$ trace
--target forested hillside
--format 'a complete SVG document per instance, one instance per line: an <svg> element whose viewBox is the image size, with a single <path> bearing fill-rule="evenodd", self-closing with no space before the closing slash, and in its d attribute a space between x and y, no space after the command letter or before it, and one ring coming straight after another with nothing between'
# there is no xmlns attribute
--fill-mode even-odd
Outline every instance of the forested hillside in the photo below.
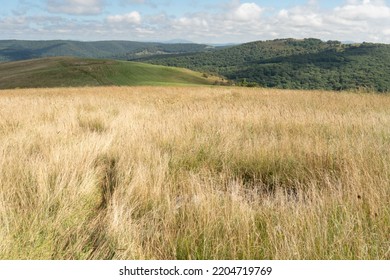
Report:
<svg viewBox="0 0 390 280"><path fill-rule="evenodd" d="M382 92L390 91L390 45L365 43L359 44L343 44L337 41L324 42L317 39L296 40L292 39L278 39L280 40L254 42L211 52L206 52L194 54L168 55L153 56L142 60L150 63L183 67L199 71L218 74L243 85L258 85L268 87L300 89L327 89L331 90L364 89Z"/></svg>

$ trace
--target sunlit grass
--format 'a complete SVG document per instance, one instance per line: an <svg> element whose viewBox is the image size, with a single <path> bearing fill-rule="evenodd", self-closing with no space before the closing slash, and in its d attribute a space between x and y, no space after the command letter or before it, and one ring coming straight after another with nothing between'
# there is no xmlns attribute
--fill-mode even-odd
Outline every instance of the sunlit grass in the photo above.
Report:
<svg viewBox="0 0 390 280"><path fill-rule="evenodd" d="M0 91L0 241L0 259L390 259L390 96L385 95L233 88L106 87L102 88L42 89Z"/></svg>

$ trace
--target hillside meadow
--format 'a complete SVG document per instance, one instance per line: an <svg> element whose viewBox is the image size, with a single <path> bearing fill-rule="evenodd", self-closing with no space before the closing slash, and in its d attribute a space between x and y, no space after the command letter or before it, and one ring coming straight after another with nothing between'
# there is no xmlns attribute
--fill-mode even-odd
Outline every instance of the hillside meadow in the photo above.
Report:
<svg viewBox="0 0 390 280"><path fill-rule="evenodd" d="M196 85L201 86L224 82L221 78L192 71L187 69L147 64L143 63L102 59L91 59L72 57L52 57L48 58L35 59L12 62L0 63L0 89L31 88L83 87L111 86L171 86Z"/></svg>
<svg viewBox="0 0 390 280"><path fill-rule="evenodd" d="M0 90L0 259L390 259L390 96L386 95L341 92L276 90L226 87L86 87L72 88Z"/></svg>

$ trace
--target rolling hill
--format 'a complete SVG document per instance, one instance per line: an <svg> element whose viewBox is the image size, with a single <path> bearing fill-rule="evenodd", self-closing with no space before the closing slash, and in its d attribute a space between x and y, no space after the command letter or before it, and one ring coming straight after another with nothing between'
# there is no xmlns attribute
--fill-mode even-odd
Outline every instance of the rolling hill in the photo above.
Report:
<svg viewBox="0 0 390 280"><path fill-rule="evenodd" d="M15 88L61 87L84 86L116 85L120 86L125 85L208 85L215 83L215 77L206 78L200 73L185 69L147 64L135 62L95 59L86 59L67 57L57 57L53 58L47 58L13 62L0 63L0 89Z"/></svg>
<svg viewBox="0 0 390 280"><path fill-rule="evenodd" d="M24 60L38 58L60 56L70 56L88 58L95 58L118 59L125 60L139 58L159 54L180 54L207 51L215 47L202 44L188 43L159 43L145 42L123 41L106 41L86 42L63 40L41 41L9 40L0 40L0 61L9 61Z"/></svg>
<svg viewBox="0 0 390 280"><path fill-rule="evenodd" d="M390 45L366 43L358 44L343 44L337 41L324 42L317 39L306 39L302 40L288 39L281 39L269 41L258 41L213 51L193 54L167 55L158 55L138 60L155 64L188 68L193 70L217 74L244 85L259 85L265 87L270 87L296 89L316 89L339 90L362 89L383 92L390 92Z"/></svg>

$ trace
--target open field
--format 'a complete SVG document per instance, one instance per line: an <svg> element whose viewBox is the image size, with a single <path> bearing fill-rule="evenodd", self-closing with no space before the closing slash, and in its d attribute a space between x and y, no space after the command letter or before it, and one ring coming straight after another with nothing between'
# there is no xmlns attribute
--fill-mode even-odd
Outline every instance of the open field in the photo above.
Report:
<svg viewBox="0 0 390 280"><path fill-rule="evenodd" d="M101 87L95 88L2 90L0 97L0 259L390 259L390 96L367 94L210 87Z"/></svg>
<svg viewBox="0 0 390 280"><path fill-rule="evenodd" d="M46 58L4 63L0 63L0 89L25 88L51 88L56 87L108 86L161 85L210 85L219 79L214 77L205 78L201 73L181 68L154 65L142 63L122 61L97 59L91 59L67 57L53 57L51 58Z"/></svg>

